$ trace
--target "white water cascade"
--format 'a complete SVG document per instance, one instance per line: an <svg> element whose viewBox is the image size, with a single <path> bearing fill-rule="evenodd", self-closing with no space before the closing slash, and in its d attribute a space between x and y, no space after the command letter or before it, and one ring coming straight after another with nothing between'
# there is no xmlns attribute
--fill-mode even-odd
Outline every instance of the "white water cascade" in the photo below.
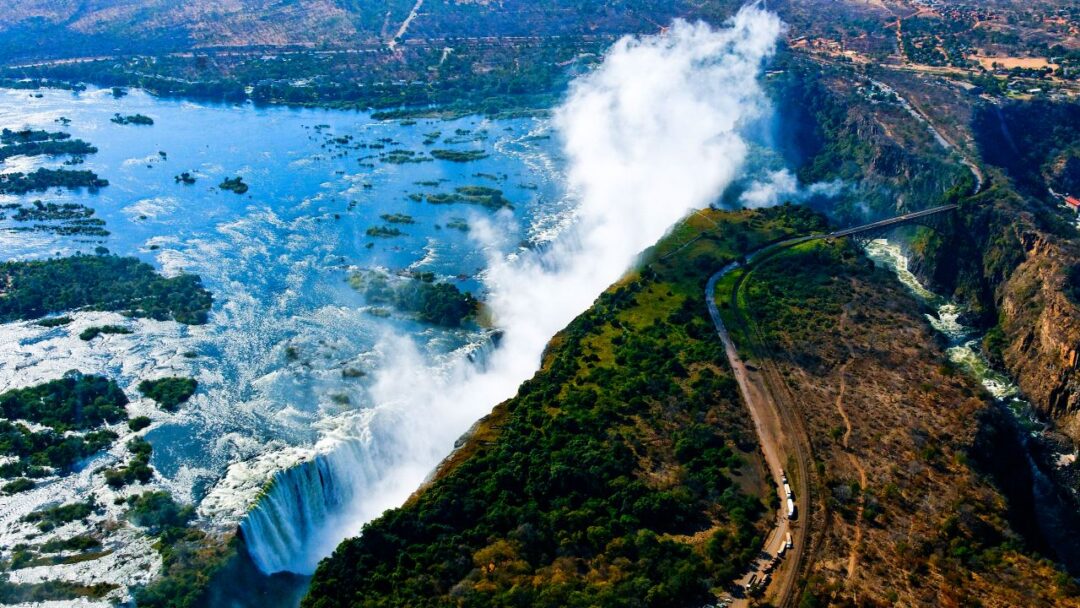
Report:
<svg viewBox="0 0 1080 608"><path fill-rule="evenodd" d="M710 205L741 174L748 148L739 130L768 110L767 98L758 82L763 62L773 53L783 25L775 14L747 6L720 29L678 21L664 34L618 40L595 71L575 81L553 120L565 151L568 195L578 202L573 223L544 251L502 256L499 222L512 221L504 215L470 232L485 241L492 255L484 279L489 309L503 334L498 347L480 367L463 354L432 367L407 336L387 335L377 346L385 361L370 388L371 408L339 420L315 449L320 455L277 475L262 499L242 522L243 536L255 563L265 572L311 573L317 562L345 538L357 534L364 523L400 503L422 482L470 425L508 397L538 369L546 343L632 265L641 251L659 240L672 225L693 210Z"/></svg>

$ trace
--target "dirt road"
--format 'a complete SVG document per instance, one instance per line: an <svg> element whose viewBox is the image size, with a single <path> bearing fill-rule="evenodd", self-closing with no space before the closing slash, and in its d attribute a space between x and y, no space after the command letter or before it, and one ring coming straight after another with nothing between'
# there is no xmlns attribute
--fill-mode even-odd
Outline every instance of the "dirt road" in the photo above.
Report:
<svg viewBox="0 0 1080 608"><path fill-rule="evenodd" d="M706 285L706 304L745 402L750 412L763 454L777 489L779 503L775 516L775 524L750 570L736 582L744 591L751 580L761 582L771 572L771 578L764 588L764 595L782 605L790 602L794 595L799 563L804 553L806 527L798 524L797 516L809 506L808 497L800 496L796 481L804 485L808 476L808 468L800 473L797 480L785 478L785 463L803 461L799 454L808 454L808 450L796 449L793 443L794 437L785 431L784 416L763 371L743 361L724 324L715 300L716 281L742 266L735 262L713 275ZM788 518L787 495L784 490L785 480L795 489L798 508L795 519ZM732 606L748 606L747 597L732 597ZM793 548L785 547L789 538L793 541ZM783 551L783 558L776 559Z"/></svg>

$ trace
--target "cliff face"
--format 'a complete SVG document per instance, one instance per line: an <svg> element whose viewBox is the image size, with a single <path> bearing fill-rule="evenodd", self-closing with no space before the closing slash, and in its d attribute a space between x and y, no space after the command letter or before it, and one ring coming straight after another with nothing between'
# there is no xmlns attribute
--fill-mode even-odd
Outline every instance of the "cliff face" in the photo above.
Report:
<svg viewBox="0 0 1080 608"><path fill-rule="evenodd" d="M775 366L795 397L786 405L803 418L818 468L812 484L814 501L824 518L810 519L814 549L800 606L1076 606L1076 591L1036 551L1052 557L1043 532L1034 524L1043 514L1035 511L1027 460L1005 415L998 419L996 406L974 381L951 364L912 296L888 273L867 263L853 245L842 243L809 243L759 263L738 295L763 341L754 363L765 369Z"/></svg>
<svg viewBox="0 0 1080 608"><path fill-rule="evenodd" d="M815 63L798 54L781 57L775 68L784 71L769 82L777 109L776 145L803 183L838 182L845 184L842 194L829 201L828 215L839 225L855 224L937 204L952 191L967 192L971 190L971 174L932 137L925 124L913 118L900 100L849 67Z"/></svg>
<svg viewBox="0 0 1080 608"><path fill-rule="evenodd" d="M997 289L1000 328L1006 342L1000 353L1004 364L1039 411L1059 422L1061 428L1075 440L1080 440L1080 307L1068 296L1067 283L1068 271L1080 261L1080 253L1074 243L1061 241L1042 232L1018 225L1015 230L1027 257Z"/></svg>
<svg viewBox="0 0 1080 608"><path fill-rule="evenodd" d="M1003 183L1006 179L999 173L992 178L998 183L982 194L963 202L951 228L941 233L919 233L909 244L913 272L939 293L948 293L970 309L970 321L990 328L983 345L988 358L1012 376L1039 413L1056 422L1075 441L1080 441L1080 305L1070 297L1069 272L1080 264L1080 245L1067 234L1076 229L1065 225L1041 202L1021 196Z"/></svg>

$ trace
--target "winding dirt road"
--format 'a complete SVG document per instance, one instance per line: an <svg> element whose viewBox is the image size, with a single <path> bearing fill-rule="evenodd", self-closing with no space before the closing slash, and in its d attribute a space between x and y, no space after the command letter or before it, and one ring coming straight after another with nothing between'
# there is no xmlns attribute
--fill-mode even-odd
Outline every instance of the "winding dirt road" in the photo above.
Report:
<svg viewBox="0 0 1080 608"><path fill-rule="evenodd" d="M748 364L741 357L724 324L715 300L716 283L724 276L743 266L736 261L711 276L707 284L705 296L709 312L745 402L750 412L763 454L777 489L779 500L774 527L766 539L759 556L746 574L737 581L741 590L752 580L761 582L771 570L771 579L764 589L764 595L780 606L793 604L800 563L804 559L808 528L797 519L810 511L809 493L805 489L809 475L809 444L800 434L790 420L795 413L778 402L777 395L785 394L771 385L775 380L767 369ZM795 493L797 508L796 519L789 518L784 483L786 479ZM744 597L734 597L732 606L747 606L750 602ZM785 464L794 464L795 471L785 471ZM783 549L783 556L776 567L777 557ZM793 544L789 550L786 546L790 536ZM792 239L799 243L809 238ZM785 473L795 474L785 478ZM794 244L786 241L782 245Z"/></svg>

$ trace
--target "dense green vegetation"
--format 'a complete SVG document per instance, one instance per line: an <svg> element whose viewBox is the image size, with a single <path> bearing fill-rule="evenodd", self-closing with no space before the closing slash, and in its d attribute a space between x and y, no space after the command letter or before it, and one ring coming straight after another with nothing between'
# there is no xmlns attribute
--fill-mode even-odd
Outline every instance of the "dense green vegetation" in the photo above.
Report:
<svg viewBox="0 0 1080 608"><path fill-rule="evenodd" d="M873 270L873 263L862 256L846 241L831 243L815 241L778 254L758 264L753 271L753 279L743 290L744 306L754 324L762 330L765 343L781 345L792 343L813 343L817 337L830 330L841 312L842 302L830 295L832 290L842 290L844 284L853 278L865 277ZM799 361L811 370L816 362ZM836 270L842 266L845 272L841 276ZM797 255L798 263L791 261Z"/></svg>
<svg viewBox="0 0 1080 608"><path fill-rule="evenodd" d="M123 116L117 113L110 120L111 122L122 125L137 125L146 126L153 125L154 123L153 119L144 115L138 114Z"/></svg>
<svg viewBox="0 0 1080 608"><path fill-rule="evenodd" d="M132 460L123 467L104 470L104 477L107 484L114 489L119 489L134 482L146 483L153 478L154 472L149 463L153 449L151 444L141 437L137 437L128 442L127 448L133 455Z"/></svg>
<svg viewBox="0 0 1080 608"><path fill-rule="evenodd" d="M455 52L444 57L442 44L431 48L400 46L404 61L386 61L382 53L329 54L296 52L283 55L218 56L208 65L206 58L157 57L155 61L101 61L5 70L4 74L31 76L41 73L57 79L94 82L103 85L137 86L161 96L178 96L232 102L251 100L258 104L279 104L354 109L381 109L380 119L422 114L481 112L493 114L550 108L557 100L571 75L566 63L591 63L610 41L606 39L581 40L553 38L542 42L521 42L513 45L455 44ZM385 9L378 18L380 25L385 15ZM135 52L146 54L142 46ZM428 69L439 64L439 70Z"/></svg>
<svg viewBox="0 0 1080 608"><path fill-rule="evenodd" d="M109 185L109 181L100 178L90 170L73 170L40 168L29 174L15 172L0 174L0 194L14 194L19 195L35 191L43 191L56 187L61 187L69 189L87 188L92 191Z"/></svg>
<svg viewBox="0 0 1080 608"><path fill-rule="evenodd" d="M59 140L49 139L51 140L36 141L0 146L0 162L15 156L32 156L47 155L51 156L70 155L84 155L96 153L98 149L82 140L75 140L65 139Z"/></svg>
<svg viewBox="0 0 1080 608"><path fill-rule="evenodd" d="M23 90L33 90L43 88L49 88L79 92L86 90L86 85L79 83L73 83L62 80L58 80L34 78L0 78L0 86L7 88Z"/></svg>
<svg viewBox="0 0 1080 608"><path fill-rule="evenodd" d="M110 446L118 436L112 431L96 428L105 423L115 423L127 419L127 398L115 382L103 377L69 372L63 378L22 389L9 390L0 396L0 454L15 459L0 466L0 477L9 478L24 476L29 478L49 476L51 470L65 472L84 459ZM34 486L28 480L15 480L5 486L4 491L10 493L27 490ZM19 420L50 427L46 430L33 431ZM82 434L69 431L89 431Z"/></svg>
<svg viewBox="0 0 1080 608"><path fill-rule="evenodd" d="M218 185L219 189L230 191L238 195L246 193L250 187L243 180L243 176L238 176L234 178L226 178Z"/></svg>
<svg viewBox="0 0 1080 608"><path fill-rule="evenodd" d="M391 224L414 224L415 222L414 218L410 215L406 214L400 214L397 213L393 214L381 214L380 218Z"/></svg>
<svg viewBox="0 0 1080 608"><path fill-rule="evenodd" d="M71 434L66 435L52 430L33 432L26 425L0 420L0 454L15 457L14 461L0 465L0 477L7 478L22 476L33 478L44 477L56 472L63 473L68 471L81 461L110 446L119 436L110 430L100 430L88 432L83 435Z"/></svg>
<svg viewBox="0 0 1080 608"><path fill-rule="evenodd" d="M198 383L194 378L174 377L166 377L154 380L144 380L138 385L138 389L143 395L156 401L160 407L168 411L174 411L191 397L197 389Z"/></svg>
<svg viewBox="0 0 1080 608"><path fill-rule="evenodd" d="M462 163L469 162L486 158L488 154L482 150L460 150L438 149L434 149L429 153L436 159Z"/></svg>
<svg viewBox="0 0 1080 608"><path fill-rule="evenodd" d="M16 131L4 127L0 132L0 144L7 145L18 145L30 143L36 143L52 141L62 141L71 138L70 134L62 132L51 132L43 130L23 129Z"/></svg>
<svg viewBox="0 0 1080 608"><path fill-rule="evenodd" d="M760 548L763 505L735 482L756 455L755 442L701 295L709 274L754 247L821 220L807 211L789 207L759 212L694 215L646 255L645 267L611 288L552 341L540 372L521 387L516 397L498 406L412 502L366 525L360 537L345 542L318 569L304 608L347 606L702 606L716 600L711 589L725 587Z"/></svg>
<svg viewBox="0 0 1080 608"><path fill-rule="evenodd" d="M38 199L29 204L11 203L0 205L0 220L9 219L18 222L40 222L30 226L20 226L9 228L13 231L30 231L51 232L56 234L95 237L109 236L109 232L104 229L105 221L94 217L94 210L82 204L76 203L43 203Z"/></svg>
<svg viewBox="0 0 1080 608"><path fill-rule="evenodd" d="M213 298L202 286L199 276L183 275L167 279L155 272L153 268L135 258L124 258L106 255L78 255L69 257L36 261L0 263L0 277L6 286L0 301L0 323L37 318L48 314L80 309L121 311L132 316L163 320L170 319L189 324L205 323Z"/></svg>
<svg viewBox="0 0 1080 608"><path fill-rule="evenodd" d="M425 200L432 204L454 204L461 203L478 205L491 210L497 210L504 207L513 208L512 204L503 196L503 192L497 189L483 186L462 186L455 188L454 193L435 193L423 195L417 194L412 196L414 200Z"/></svg>
<svg viewBox="0 0 1080 608"><path fill-rule="evenodd" d="M132 523L146 528L156 540L154 547L161 554L163 562L163 574L148 585L133 591L138 606L146 608L195 608L208 605L205 600L206 587L213 576L226 565L227 559L236 552L232 545L213 538L189 523L196 517L194 507L177 503L167 491L150 491L129 498L127 517Z"/></svg>
<svg viewBox="0 0 1080 608"><path fill-rule="evenodd" d="M79 334L79 339L86 341L92 340L100 335L107 334L133 334L132 330L124 326L116 325L103 325L101 326L92 326L85 329Z"/></svg>
<svg viewBox="0 0 1080 608"><path fill-rule="evenodd" d="M457 327L477 312L480 303L470 294L462 291L452 284L434 282L434 275L425 275L402 279L396 279L379 272L358 273L349 274L348 281L352 287L363 293L368 303L374 305L390 305L404 312L414 314L420 321L451 327Z"/></svg>
<svg viewBox="0 0 1080 608"><path fill-rule="evenodd" d="M84 430L96 427L104 423L115 423L127 419L125 407L128 402L127 398L116 383L106 377L69 372L63 378L22 389L15 389L0 394L0 413L6 420L24 420L46 426L60 432L71 430Z"/></svg>
<svg viewBox="0 0 1080 608"><path fill-rule="evenodd" d="M18 478L13 481L4 484L0 489L4 495L10 495L33 489L37 484L31 479L25 478Z"/></svg>
<svg viewBox="0 0 1080 608"><path fill-rule="evenodd" d="M190 506L180 506L167 491L152 491L130 497L128 501L129 509L127 513L128 519L136 525L147 528L149 533L154 536L161 536L176 532L177 528L183 529L195 515L194 508Z"/></svg>
<svg viewBox="0 0 1080 608"><path fill-rule="evenodd" d="M41 531L46 532L64 524L85 519L99 509L92 495L82 502L64 504L35 511L24 517L23 521L36 524Z"/></svg>
<svg viewBox="0 0 1080 608"><path fill-rule="evenodd" d="M368 228L365 232L366 236L377 238L393 238L406 234L399 229L391 226L373 226Z"/></svg>
<svg viewBox="0 0 1080 608"><path fill-rule="evenodd" d="M94 215L94 210L84 205L77 203L43 203L39 200L34 200L29 207L18 203L12 203L0 206L0 208L15 212L10 216L12 220L24 222L29 221L60 221L86 219Z"/></svg>

